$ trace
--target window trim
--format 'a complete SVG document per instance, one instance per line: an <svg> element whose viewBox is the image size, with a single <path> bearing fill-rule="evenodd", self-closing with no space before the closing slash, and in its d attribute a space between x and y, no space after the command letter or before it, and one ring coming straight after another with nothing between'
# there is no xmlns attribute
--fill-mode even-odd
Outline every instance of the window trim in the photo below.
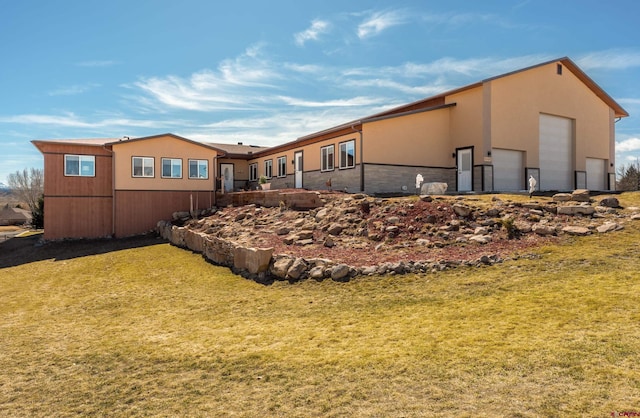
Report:
<svg viewBox="0 0 640 418"><path fill-rule="evenodd" d="M188 159L188 179L193 180L208 180L209 178L209 161L206 159ZM199 176L200 168L200 164L198 164L202 162L204 162L206 167L206 175L205 177L201 177ZM191 163L193 162L197 162L196 171L198 173L196 176L192 176L191 173Z"/></svg>
<svg viewBox="0 0 640 418"><path fill-rule="evenodd" d="M335 170L335 144L331 144L321 147L320 152L321 150L321 172L327 172ZM328 155L325 155L325 151L329 150L330 148L332 157L330 161L328 158ZM329 168L328 164L325 167L325 163L329 163L331 163Z"/></svg>
<svg viewBox="0 0 640 418"><path fill-rule="evenodd" d="M161 178L168 179L182 179L183 177L183 168L182 159L180 158L176 158L162 157L161 162ZM179 176L174 176L173 173L173 162L175 161L179 161L180 163L180 169ZM164 162L168 160L170 163L171 175L169 176L165 176L164 173Z"/></svg>
<svg viewBox="0 0 640 418"><path fill-rule="evenodd" d="M141 156L132 156L132 160L131 173L133 178L155 178L155 157ZM135 175L135 159L142 159L142 175ZM145 175L145 161L149 161L147 160L151 160L151 168L152 172L151 175Z"/></svg>
<svg viewBox="0 0 640 418"><path fill-rule="evenodd" d="M277 158L277 169L278 167L277 173L277 177L281 178L282 177L286 177L287 175L287 171L286 167L287 157L285 156L281 156Z"/></svg>
<svg viewBox="0 0 640 418"><path fill-rule="evenodd" d="M264 171L266 179L271 179L273 176L273 159L269 159L264 161L264 167L265 171Z"/></svg>
<svg viewBox="0 0 640 418"><path fill-rule="evenodd" d="M350 139L352 140L344 141L339 143L339 169L346 169L355 168L356 164L356 156L355 139ZM343 161L343 151L342 149L345 145L345 153L348 157L348 144L352 144L353 154L353 164L348 166L348 159L347 157L347 161Z"/></svg>
<svg viewBox="0 0 640 418"><path fill-rule="evenodd" d="M250 163L249 166L249 181L257 181L258 179L258 163Z"/></svg>
<svg viewBox="0 0 640 418"><path fill-rule="evenodd" d="M64 169L63 167L65 177L96 177L96 164L95 159L96 159L95 155L68 154L64 154ZM78 174L71 174L67 172L67 157L78 157ZM92 162L92 174L88 175L82 174L82 166L83 160Z"/></svg>

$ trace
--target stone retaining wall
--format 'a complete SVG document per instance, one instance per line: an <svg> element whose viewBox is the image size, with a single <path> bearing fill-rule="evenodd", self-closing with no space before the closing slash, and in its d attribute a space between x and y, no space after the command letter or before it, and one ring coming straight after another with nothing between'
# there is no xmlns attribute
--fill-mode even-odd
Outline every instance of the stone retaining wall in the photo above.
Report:
<svg viewBox="0 0 640 418"><path fill-rule="evenodd" d="M217 265L228 267L236 274L260 283L271 283L276 280L286 280L292 282L308 279L320 280L329 279L337 281L347 281L354 277L362 275L374 275L420 273L433 273L461 266L473 266L490 265L502 261L496 256L484 256L473 262L447 261L398 262L366 267L355 267L319 258L308 259L284 255L274 255L274 248L254 248L241 245L229 240L222 239L184 227L179 227L164 220L157 223L157 233L173 245L202 254L205 259Z"/></svg>
<svg viewBox="0 0 640 418"><path fill-rule="evenodd" d="M277 207L282 205L287 208L296 209L308 209L320 207L324 204L321 198L320 193L316 191L298 190L293 191L289 190L256 190L254 191L234 192L217 195L217 206L222 207L231 205L236 206L244 206L254 204L266 207Z"/></svg>

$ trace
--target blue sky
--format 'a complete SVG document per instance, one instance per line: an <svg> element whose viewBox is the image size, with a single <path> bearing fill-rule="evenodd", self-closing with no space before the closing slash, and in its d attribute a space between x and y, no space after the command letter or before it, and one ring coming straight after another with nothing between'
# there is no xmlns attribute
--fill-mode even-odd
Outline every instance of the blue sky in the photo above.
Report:
<svg viewBox="0 0 640 418"><path fill-rule="evenodd" d="M558 57L569 56L632 115L617 123L617 165L640 158L640 1L620 0L613 3L600 0L424 1L318 1L108 0L0 1L0 149L4 157L0 163L0 183L18 169L43 166L43 158L30 141L36 139L144 136L170 132L196 140L269 146L447 90Z"/></svg>

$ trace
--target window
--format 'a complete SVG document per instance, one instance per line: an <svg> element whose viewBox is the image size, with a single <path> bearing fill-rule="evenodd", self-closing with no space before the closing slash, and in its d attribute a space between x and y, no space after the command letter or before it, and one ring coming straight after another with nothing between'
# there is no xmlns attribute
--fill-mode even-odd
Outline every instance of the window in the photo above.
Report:
<svg viewBox="0 0 640 418"><path fill-rule="evenodd" d="M355 140L344 142L339 144L340 155L339 156L339 169L347 168L351 168L355 167Z"/></svg>
<svg viewBox="0 0 640 418"><path fill-rule="evenodd" d="M558 75L562 75L562 64L557 64L557 73Z"/></svg>
<svg viewBox="0 0 640 418"><path fill-rule="evenodd" d="M258 165L257 163L253 163L249 165L249 180L252 181L256 181L258 177L258 173L257 175L258 169Z"/></svg>
<svg viewBox="0 0 640 418"><path fill-rule="evenodd" d="M189 160L189 179L208 179L208 160Z"/></svg>
<svg viewBox="0 0 640 418"><path fill-rule="evenodd" d="M132 157L133 177L154 177L154 158L150 157Z"/></svg>
<svg viewBox="0 0 640 418"><path fill-rule="evenodd" d="M64 170L65 176L72 176L95 177L95 156L81 155L65 155L64 166Z"/></svg>
<svg viewBox="0 0 640 418"><path fill-rule="evenodd" d="M272 178L272 172L273 172L272 168L273 164L273 160L270 159L265 161L265 177L268 179Z"/></svg>
<svg viewBox="0 0 640 418"><path fill-rule="evenodd" d="M283 157L278 157L277 162L277 167L278 171L277 176L280 177L285 177L286 175L286 156L281 156Z"/></svg>
<svg viewBox="0 0 640 418"><path fill-rule="evenodd" d="M182 178L182 160L180 159L162 158L162 178Z"/></svg>
<svg viewBox="0 0 640 418"><path fill-rule="evenodd" d="M321 148L321 171L330 171L334 170L334 145L330 145Z"/></svg>

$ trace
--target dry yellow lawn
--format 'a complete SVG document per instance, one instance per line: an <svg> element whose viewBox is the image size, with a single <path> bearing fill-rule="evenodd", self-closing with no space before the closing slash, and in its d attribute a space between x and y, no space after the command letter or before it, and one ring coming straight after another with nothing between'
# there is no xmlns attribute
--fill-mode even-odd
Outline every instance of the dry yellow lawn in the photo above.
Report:
<svg viewBox="0 0 640 418"><path fill-rule="evenodd" d="M430 275L360 278L347 283L306 281L295 285L277 283L266 288L205 262L201 256L162 243L117 251L94 250L78 245L80 257L58 254L48 246L32 248L53 256L36 256L23 265L13 262L0 271L0 416L322 416L418 417L423 416L609 416L614 411L640 411L640 220L617 233L573 239L560 246L542 248L517 260L482 269L462 269ZM640 194L620 196L623 203L640 205Z"/></svg>

